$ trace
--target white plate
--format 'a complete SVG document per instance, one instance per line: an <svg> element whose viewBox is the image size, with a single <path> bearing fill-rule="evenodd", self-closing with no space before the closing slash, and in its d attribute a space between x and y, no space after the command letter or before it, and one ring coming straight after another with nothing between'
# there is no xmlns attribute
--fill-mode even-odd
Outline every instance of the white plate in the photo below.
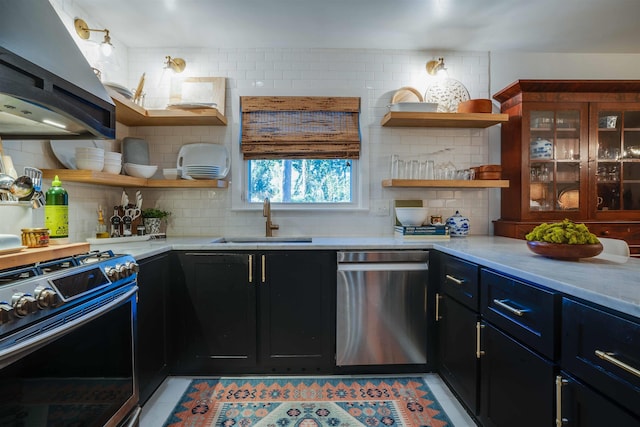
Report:
<svg viewBox="0 0 640 427"><path fill-rule="evenodd" d="M68 169L77 169L75 154L75 149L78 147L104 148L104 142L100 140L50 140L50 145L55 157Z"/></svg>
<svg viewBox="0 0 640 427"><path fill-rule="evenodd" d="M10 254L19 252L28 247L26 246L20 246L18 247L10 248L0 249L0 255Z"/></svg>
<svg viewBox="0 0 640 427"><path fill-rule="evenodd" d="M184 173L190 166L214 166L219 168L217 179L222 179L228 174L230 165L229 153L225 146L217 144L205 143L193 143L184 145L179 150L177 162L177 168L183 171L183 175L189 175Z"/></svg>
<svg viewBox="0 0 640 427"><path fill-rule="evenodd" d="M112 88L114 90L119 93L128 98L132 98L133 97L133 93L127 88L123 86L116 83L110 82L105 82L107 83L103 83L103 86Z"/></svg>
<svg viewBox="0 0 640 427"><path fill-rule="evenodd" d="M179 109L185 110L196 109L213 109L217 108L217 103L179 103L175 104L169 104L166 108L172 110Z"/></svg>
<svg viewBox="0 0 640 427"><path fill-rule="evenodd" d="M420 112L436 112L438 107L438 103L418 102L402 102L400 103L391 104L388 106L390 111Z"/></svg>

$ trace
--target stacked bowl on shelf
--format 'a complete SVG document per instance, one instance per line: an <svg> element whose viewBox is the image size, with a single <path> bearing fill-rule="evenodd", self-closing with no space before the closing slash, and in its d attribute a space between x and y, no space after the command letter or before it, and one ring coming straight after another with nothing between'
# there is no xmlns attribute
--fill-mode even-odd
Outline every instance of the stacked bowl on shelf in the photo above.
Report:
<svg viewBox="0 0 640 427"><path fill-rule="evenodd" d="M105 157L104 156L104 149L100 148L88 147L76 147L75 152L76 162L78 169L90 170L97 171L102 171L104 166Z"/></svg>
<svg viewBox="0 0 640 427"><path fill-rule="evenodd" d="M104 166L102 170L104 172L114 174L120 174L122 167L122 154L117 152L104 152Z"/></svg>

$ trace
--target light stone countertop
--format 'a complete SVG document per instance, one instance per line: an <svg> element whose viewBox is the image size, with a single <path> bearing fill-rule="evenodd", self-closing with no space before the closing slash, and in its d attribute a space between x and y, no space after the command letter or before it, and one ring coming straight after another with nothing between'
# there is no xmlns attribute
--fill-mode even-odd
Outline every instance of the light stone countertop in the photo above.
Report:
<svg viewBox="0 0 640 427"><path fill-rule="evenodd" d="M106 245L92 245L90 249L110 249L117 253L130 253L138 260L171 250L319 250L435 249L524 280L640 318L640 260L631 258L627 260L604 255L575 261L564 261L545 258L530 252L523 240L491 236L470 236L463 238L452 238L448 241L404 241L388 237L314 237L312 242L226 243L213 243L217 237L185 237Z"/></svg>

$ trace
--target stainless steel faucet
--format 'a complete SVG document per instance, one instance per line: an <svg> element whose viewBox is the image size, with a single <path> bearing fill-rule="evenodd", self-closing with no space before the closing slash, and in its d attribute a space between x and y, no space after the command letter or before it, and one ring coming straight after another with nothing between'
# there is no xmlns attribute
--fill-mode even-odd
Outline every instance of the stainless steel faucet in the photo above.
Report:
<svg viewBox="0 0 640 427"><path fill-rule="evenodd" d="M263 205L263 216L266 217L266 222L265 226L266 232L266 237L273 237L273 230L279 229L279 225L272 223L271 218L271 213L270 202L269 198L265 198Z"/></svg>

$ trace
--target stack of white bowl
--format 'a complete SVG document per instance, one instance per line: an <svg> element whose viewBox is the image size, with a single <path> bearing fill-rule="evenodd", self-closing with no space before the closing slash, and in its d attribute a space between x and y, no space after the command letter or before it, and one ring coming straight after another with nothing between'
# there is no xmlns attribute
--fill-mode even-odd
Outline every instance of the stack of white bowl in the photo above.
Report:
<svg viewBox="0 0 640 427"><path fill-rule="evenodd" d="M115 174L120 174L122 167L122 153L114 152L104 152L104 163L103 172Z"/></svg>
<svg viewBox="0 0 640 427"><path fill-rule="evenodd" d="M104 155L104 149L100 148L88 147L78 147L75 149L76 159L76 164L78 169L100 171L103 169L105 160Z"/></svg>

